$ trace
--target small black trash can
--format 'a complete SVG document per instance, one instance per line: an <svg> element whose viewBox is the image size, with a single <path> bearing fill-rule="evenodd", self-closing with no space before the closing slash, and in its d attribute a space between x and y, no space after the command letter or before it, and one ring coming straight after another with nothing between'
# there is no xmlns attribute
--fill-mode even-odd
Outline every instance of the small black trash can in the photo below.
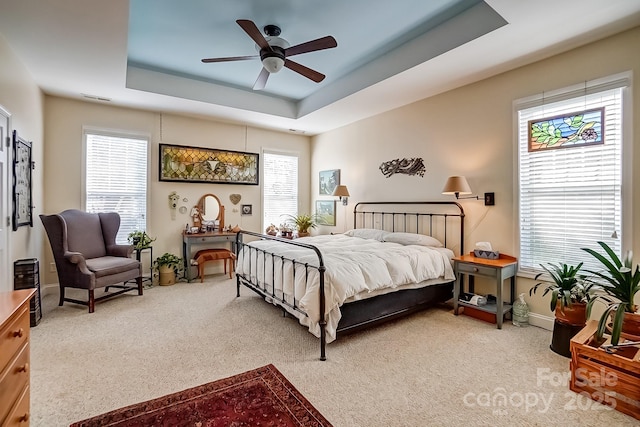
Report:
<svg viewBox="0 0 640 427"><path fill-rule="evenodd" d="M17 290L35 288L36 291L30 302L30 326L33 327L38 325L42 317L39 270L39 264L38 260L34 258L28 259L21 259L14 262L14 289Z"/></svg>

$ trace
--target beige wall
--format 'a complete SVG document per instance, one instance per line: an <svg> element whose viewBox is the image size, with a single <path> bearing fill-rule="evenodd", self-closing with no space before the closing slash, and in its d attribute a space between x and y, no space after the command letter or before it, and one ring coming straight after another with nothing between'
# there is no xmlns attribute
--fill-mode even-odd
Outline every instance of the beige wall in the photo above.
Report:
<svg viewBox="0 0 640 427"><path fill-rule="evenodd" d="M202 193L217 193L230 211L227 222L256 230L260 228L260 191L258 187L219 185L160 183L157 176L158 142L243 150L258 152L263 148L298 150L301 156L301 211L312 210L318 187L318 170L341 168L341 179L352 195L348 209L338 206L337 227L325 227L324 232L345 230L351 223L350 211L357 200L405 200L448 199L440 193L447 176L464 173L475 193L496 192L496 207L486 207L479 201L463 201L467 217L466 248L471 248L476 241L489 241L502 252L515 253L517 246L515 230L517 214L514 204L514 139L512 102L516 99L625 71L640 73L640 56L636 53L640 42L640 27L548 59L314 137L310 149L307 137L218 122L164 114L160 136L160 114L52 97L44 98L19 60L0 35L0 104L12 113L13 127L34 143L33 153L36 166L34 173L35 228L22 227L11 235L12 259L39 257L45 274L51 259L37 215L42 212L50 213L71 207L81 207L81 167L82 125L144 133L151 137L149 172L149 232L159 238L154 248L158 255L165 251L180 252L179 232L189 219L178 214L175 221L171 220L166 197L174 189L192 205ZM396 175L385 179L378 168L382 162L403 157L424 157L427 172L424 178ZM242 194L243 201L254 205L253 217L242 217L232 211L227 195L236 192ZM632 140L640 141L640 89L634 83ZM640 216L633 215L633 232L628 233L635 253L640 254ZM546 299L526 297L536 314L550 315ZM640 164L640 149L632 152L632 177L624 182L628 187L638 179L635 172ZM640 210L640 187L632 187L632 213ZM532 282L519 277L518 292L527 292ZM47 275L45 283L56 281L55 276ZM11 289L5 282L0 289Z"/></svg>
<svg viewBox="0 0 640 427"><path fill-rule="evenodd" d="M19 135L26 140L32 142L32 158L36 166L32 173L32 203L35 207L33 213L34 227L23 226L16 231L11 231L11 226L7 227L10 237L9 257L11 262L8 271L0 272L0 292L13 290L13 261L26 258L40 258L42 243L38 214L41 213L43 192L43 95L20 60L9 47L4 38L0 34L0 92L0 105L11 114L10 123L10 131L17 130ZM11 215L12 206L10 203L8 215ZM13 184L9 182L9 193ZM1 221L5 224L3 217Z"/></svg>
<svg viewBox="0 0 640 427"><path fill-rule="evenodd" d="M82 208L82 190L83 126L104 129L124 131L147 135L150 139L148 203L148 233L157 239L153 245L154 257L169 252L181 255L182 247L181 232L187 223L192 223L188 212L204 193L214 193L220 198L226 209L226 225L240 225L244 230L261 231L261 186L244 185L160 182L158 176L158 151L159 143L196 146L259 153L264 149L275 149L296 152L300 155L300 206L303 210L309 205L308 190L309 186L310 148L309 137L232 124L168 114L162 114L146 111L115 107L98 103L77 101L48 95L45 99L45 193L44 204L46 213L54 213L71 208ZM168 202L168 195L175 190L180 196L180 205L188 207L186 215L176 212L173 220ZM238 208L242 204L253 204L253 216L241 216ZM240 193L243 198L237 207L228 200L231 193ZM47 274L45 283L55 283L57 279L54 274ZM46 249L44 256L46 265L52 262L50 250Z"/></svg>
<svg viewBox="0 0 640 427"><path fill-rule="evenodd" d="M640 76L640 27L632 30L542 61L358 122L313 138L312 171L312 188L317 188L318 170L340 168L341 183L347 185L351 194L349 212L356 201L389 200L450 200L440 193L447 177L453 175L465 175L475 194L495 192L496 206L485 207L481 201L461 201L467 215L465 249L470 250L477 241L490 241L495 248L505 253L517 255L517 213L515 204L516 146L514 131L513 100L630 70ZM427 171L424 177L397 175L385 178L378 169L381 162L404 157L423 157ZM517 292L526 292L526 299L536 313L551 317L547 299L540 296L529 298L528 291L532 284L531 280L518 277ZM640 85L635 81L633 88L633 141L640 141ZM626 245L632 245L635 253L640 255L640 215L633 215L633 231L628 231ZM625 181L625 187L637 181L640 168L640 149L633 152L633 177ZM633 187L633 213L640 209L640 188ZM344 217L338 214L338 230L350 227L352 220L348 211L346 226Z"/></svg>

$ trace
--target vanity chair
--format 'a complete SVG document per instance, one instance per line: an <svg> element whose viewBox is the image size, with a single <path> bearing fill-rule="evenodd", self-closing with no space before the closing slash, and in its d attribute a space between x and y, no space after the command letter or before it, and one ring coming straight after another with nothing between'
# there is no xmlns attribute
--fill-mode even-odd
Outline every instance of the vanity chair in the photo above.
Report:
<svg viewBox="0 0 640 427"><path fill-rule="evenodd" d="M48 235L55 261L59 281L60 293L59 305L62 306L65 301L88 306L89 314L94 312L96 302L130 291L137 291L139 296L143 294L141 262L129 257L133 251L133 246L116 244L115 239L120 226L120 216L117 212L99 213L89 213L72 209L51 215L39 215ZM88 301L83 301L65 297L65 291L68 287L88 290ZM119 290L108 293L98 298L95 297L95 289L105 288L105 292L111 287ZM136 286L130 286L125 283L130 280L135 280Z"/></svg>

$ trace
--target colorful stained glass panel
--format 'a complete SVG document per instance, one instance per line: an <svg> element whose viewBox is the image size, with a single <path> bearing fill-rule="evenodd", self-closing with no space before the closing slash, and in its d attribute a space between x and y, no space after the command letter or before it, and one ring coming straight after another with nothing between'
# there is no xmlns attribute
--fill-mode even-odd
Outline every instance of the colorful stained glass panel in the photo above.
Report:
<svg viewBox="0 0 640 427"><path fill-rule="evenodd" d="M244 184L258 185L259 173L259 155L255 153L250 153L193 147L160 144L160 162L159 169L161 181Z"/></svg>
<svg viewBox="0 0 640 427"><path fill-rule="evenodd" d="M528 122L529 152L551 149L562 148L567 148L604 143L604 129L603 124L604 112L604 108L600 108L590 110L557 116L540 119L532 120Z"/></svg>

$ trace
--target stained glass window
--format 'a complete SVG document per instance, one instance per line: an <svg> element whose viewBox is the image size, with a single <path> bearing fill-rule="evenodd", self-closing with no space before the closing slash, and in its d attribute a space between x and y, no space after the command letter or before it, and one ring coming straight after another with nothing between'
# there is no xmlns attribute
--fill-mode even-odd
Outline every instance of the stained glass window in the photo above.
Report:
<svg viewBox="0 0 640 427"><path fill-rule="evenodd" d="M564 148L604 143L603 126L604 108L598 108L585 111L559 115L547 118L531 120L528 123L528 129L529 151L534 151L559 148Z"/></svg>

